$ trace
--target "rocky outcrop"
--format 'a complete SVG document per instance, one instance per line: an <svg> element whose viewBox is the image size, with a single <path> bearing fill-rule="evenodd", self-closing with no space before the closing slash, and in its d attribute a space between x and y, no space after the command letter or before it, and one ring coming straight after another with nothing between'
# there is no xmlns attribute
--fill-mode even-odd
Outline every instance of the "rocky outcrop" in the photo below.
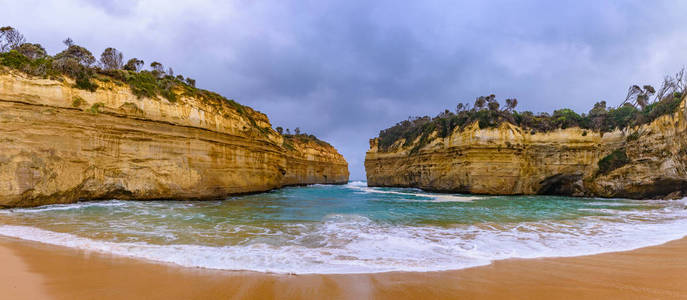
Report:
<svg viewBox="0 0 687 300"><path fill-rule="evenodd" d="M300 185L324 183L342 183L347 182L349 175L348 168L339 164L331 163L342 160L341 155L330 145L321 141L310 138L297 136L285 138L283 145L286 150L286 170L298 170L298 172L286 172L282 179L282 185Z"/></svg>
<svg viewBox="0 0 687 300"><path fill-rule="evenodd" d="M687 124L684 98L678 110L673 114L665 115L646 125L603 133L574 128L561 129L545 133L528 131L508 123L501 124L498 128L480 129L476 123L462 130L458 128L445 138L437 138L417 151L410 151L419 141L415 141L404 147L405 139L397 141L385 151L379 149L377 139L372 139L366 156L365 165L369 186L412 187L444 192L511 195L520 194L549 194L585 196L640 198L673 198L687 195ZM609 161L614 161L609 168Z"/></svg>
<svg viewBox="0 0 687 300"><path fill-rule="evenodd" d="M98 199L213 199L235 194L265 191L287 185L319 183L345 183L348 179L347 162L330 144L296 140L285 144L285 138L273 130L266 116L247 107L226 101L210 101L182 95L173 103L161 98L137 98L128 87L101 81L95 93L73 88L69 79L55 80L33 78L14 71L0 68L0 207L30 206Z"/></svg>

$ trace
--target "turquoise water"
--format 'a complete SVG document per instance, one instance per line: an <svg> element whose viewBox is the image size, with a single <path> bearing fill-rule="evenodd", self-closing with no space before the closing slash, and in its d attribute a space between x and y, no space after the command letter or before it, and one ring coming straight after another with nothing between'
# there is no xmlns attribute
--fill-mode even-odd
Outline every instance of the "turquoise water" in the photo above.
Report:
<svg viewBox="0 0 687 300"><path fill-rule="evenodd" d="M363 181L339 186L318 185L286 188L267 193L229 198L222 201L197 202L157 201L138 202L113 200L0 211L0 234L52 244L194 267L286 273L351 273L397 271L427 271L457 269L487 264L499 259L582 255L631 249L659 244L687 235L687 212L684 201L663 201L558 197L552 196L485 196L436 194L413 189L367 187Z"/></svg>

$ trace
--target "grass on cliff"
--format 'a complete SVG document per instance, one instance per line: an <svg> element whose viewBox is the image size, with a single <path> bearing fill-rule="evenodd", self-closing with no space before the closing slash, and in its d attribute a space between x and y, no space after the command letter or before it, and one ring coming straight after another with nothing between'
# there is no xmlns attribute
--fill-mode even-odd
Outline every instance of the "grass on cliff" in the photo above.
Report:
<svg viewBox="0 0 687 300"><path fill-rule="evenodd" d="M76 108L78 108L82 106L85 102L85 100L83 98L76 96L74 98L73 96L72 106Z"/></svg>
<svg viewBox="0 0 687 300"><path fill-rule="evenodd" d="M155 62L151 63L149 71L142 69L144 62L134 57L124 64L122 53L113 48L106 49L97 60L89 50L76 44L69 38L64 41L66 49L55 55L48 55L44 48L39 44L23 43L24 37L16 29L4 26L2 30L9 30L21 37L22 43L11 44L3 40L3 35L0 35L0 43L11 45L10 50L5 52L0 52L0 65L33 76L62 81L66 77L70 78L75 81L73 87L93 92L102 87L99 83L113 83L120 86L128 86L133 94L139 97L157 98L161 97L171 102L176 102L182 97L193 97L221 112L229 109L248 119L251 125L263 134L269 133L269 128L263 128L259 126L253 116L254 111L250 108L228 99L216 93L201 89L195 87L195 80L181 75L175 75L170 67L166 72L161 63Z"/></svg>
<svg viewBox="0 0 687 300"><path fill-rule="evenodd" d="M673 77L667 77L659 91L648 85L643 87L635 86L631 87L625 100L617 107L608 107L605 101L597 102L588 113L579 114L568 108L556 110L551 114L547 113L536 114L530 111L516 111L517 99L506 99L504 107L496 99L495 95L483 96L476 99L472 107L468 104L458 103L455 112L447 110L435 116L411 117L379 132L378 143L380 150L385 151L399 140L404 139L403 147L414 145L409 154L415 153L434 139L447 137L457 128L461 130L476 122L480 128L494 128L504 123L516 124L530 134L574 127L584 128L583 135L587 135L587 131L606 132L646 124L661 116L675 112L687 90L687 76L684 69Z"/></svg>
<svg viewBox="0 0 687 300"><path fill-rule="evenodd" d="M293 145L295 141L302 143L306 143L313 142L321 146L326 147L332 147L330 144L317 138L316 136L309 134L283 134L284 140L284 146L289 149L293 150L295 149Z"/></svg>
<svg viewBox="0 0 687 300"><path fill-rule="evenodd" d="M97 67L86 68L73 74L69 72L64 72L53 66L54 60L51 56L38 59L31 59L14 50L9 52L0 53L0 65L34 76L62 81L63 75L71 78L76 82L73 87L94 92L100 87L97 81L104 82L110 82L122 86L127 85L133 94L139 97L155 98L159 96L166 99L170 102L177 102L179 98L183 96L195 98L221 112L227 109L233 110L242 116L248 119L252 126L264 133L265 129L258 126L256 121L251 114L253 110L216 93L197 88L189 84L179 76L157 75L152 71L104 70Z"/></svg>
<svg viewBox="0 0 687 300"><path fill-rule="evenodd" d="M101 112L102 108L105 107L104 103L100 102L96 102L98 103L94 103L88 111L93 114L97 114Z"/></svg>

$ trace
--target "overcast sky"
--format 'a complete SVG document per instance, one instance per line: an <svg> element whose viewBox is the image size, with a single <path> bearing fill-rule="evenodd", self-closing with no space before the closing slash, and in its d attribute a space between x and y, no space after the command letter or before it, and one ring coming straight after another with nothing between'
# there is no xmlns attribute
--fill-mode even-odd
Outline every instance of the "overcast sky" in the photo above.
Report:
<svg viewBox="0 0 687 300"><path fill-rule="evenodd" d="M658 84L664 75L677 72L687 61L687 1L324 1L250 1L206 0L202 1L64 0L56 1L0 0L0 25L16 26L31 42L41 43L51 55L63 50L62 40L69 37L98 56L108 46L122 50L126 58L137 57L149 63L155 60L174 68L176 73L197 79L199 87L212 90L266 113L275 127L299 128L331 143L347 158L352 179L365 179L363 163L369 140L382 130L412 115L435 115L446 108L453 109L457 102L472 102L477 96L495 93L500 100L511 97L519 98L519 110L549 111L565 106L585 113L598 99L618 104L631 84Z"/></svg>

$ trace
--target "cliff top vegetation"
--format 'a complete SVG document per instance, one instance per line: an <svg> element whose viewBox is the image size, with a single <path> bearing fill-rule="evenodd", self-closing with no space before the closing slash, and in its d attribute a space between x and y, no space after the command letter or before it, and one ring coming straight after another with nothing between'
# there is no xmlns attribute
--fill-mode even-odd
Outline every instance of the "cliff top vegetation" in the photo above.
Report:
<svg viewBox="0 0 687 300"><path fill-rule="evenodd" d="M175 73L171 67L165 68L161 62L153 61L146 70L144 60L136 58L131 58L125 61L123 53L116 49L111 47L104 50L98 60L88 49L76 44L70 37L64 40L65 49L51 57L40 44L28 43L23 35L14 27L0 27L0 68L7 67L29 75L61 81L64 81L65 76L74 80L74 87L92 92L102 87L97 82L105 83L109 82L122 86L128 86L135 96L154 98L161 97L175 103L182 96L193 97L221 111L224 104L248 119L253 127L263 134L267 134L271 129L260 127L254 118L253 109L226 98L216 93L198 88L194 79ZM288 139L310 140L322 145L331 146L312 135L300 133L298 127L293 135L288 131L284 134L280 127L276 127L277 131Z"/></svg>
<svg viewBox="0 0 687 300"><path fill-rule="evenodd" d="M403 146L409 146L419 137L419 143L415 144L410 153L413 153L436 137L444 138L451 134L456 127L462 128L478 122L480 128L494 128L505 122L519 126L533 134L559 129L574 127L600 132L607 132L648 123L663 115L675 112L687 90L687 75L684 68L675 75L665 77L663 84L658 90L649 85L640 86L634 85L629 88L626 98L616 107L608 107L606 101L597 102L588 113L579 114L572 110L567 108L556 110L551 114L545 112L536 114L530 111L517 111L518 100L514 98L506 99L503 107L494 94L477 98L472 106L468 103L458 103L454 112L448 109L434 117L426 116L411 117L389 128L380 131L378 142L380 150L386 150L398 140L405 139ZM437 136L431 136L436 130Z"/></svg>
<svg viewBox="0 0 687 300"><path fill-rule="evenodd" d="M240 114L252 118L246 112L249 108L216 93L194 87L197 83L194 79L175 73L171 67L166 68L159 62L155 61L151 63L149 69L144 69L144 61L137 58L131 58L125 62L123 53L112 47L105 49L98 60L88 49L77 44L70 38L64 39L65 49L51 57L40 44L28 43L23 35L13 27L0 27L0 65L14 69L30 75L62 81L65 76L73 79L75 88L93 91L97 90L100 86L96 81L105 82L112 82L118 85L128 85L135 96L155 98L159 96L164 98L171 102L176 102L180 96L187 96L196 98L221 110L221 104L226 103Z"/></svg>
<svg viewBox="0 0 687 300"><path fill-rule="evenodd" d="M334 148L330 144L317 138L316 136L301 131L299 127L295 127L293 135L288 127L285 133L283 128L279 126L280 127L276 127L276 131L284 137L284 146L289 149L294 150L293 144L293 140L298 141L302 143L313 142L321 146L325 147L329 147Z"/></svg>

